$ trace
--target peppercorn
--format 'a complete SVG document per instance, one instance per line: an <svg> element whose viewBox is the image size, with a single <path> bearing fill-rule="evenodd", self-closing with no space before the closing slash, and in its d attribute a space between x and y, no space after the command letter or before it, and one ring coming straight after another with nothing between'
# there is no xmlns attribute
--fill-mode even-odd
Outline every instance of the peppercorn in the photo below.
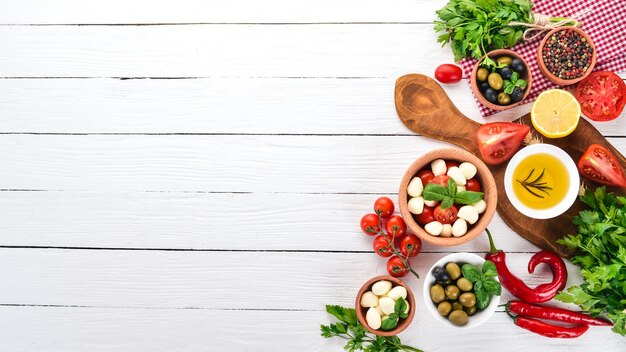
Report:
<svg viewBox="0 0 626 352"><path fill-rule="evenodd" d="M586 38L577 32L568 29L564 29L553 33L544 46L542 53L543 60L547 70L556 76L563 79L575 79L583 76L589 68L593 55L593 48L586 40Z"/></svg>

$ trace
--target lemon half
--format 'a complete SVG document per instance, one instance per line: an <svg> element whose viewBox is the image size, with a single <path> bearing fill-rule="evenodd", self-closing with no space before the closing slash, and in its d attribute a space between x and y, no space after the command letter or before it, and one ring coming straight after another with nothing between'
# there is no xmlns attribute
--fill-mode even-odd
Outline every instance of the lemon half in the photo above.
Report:
<svg viewBox="0 0 626 352"><path fill-rule="evenodd" d="M531 110L531 121L535 129L544 136L550 138L562 138L572 133L576 128L580 119L581 111L580 105L574 96L570 93L561 89L551 89L541 93L533 104Z"/></svg>

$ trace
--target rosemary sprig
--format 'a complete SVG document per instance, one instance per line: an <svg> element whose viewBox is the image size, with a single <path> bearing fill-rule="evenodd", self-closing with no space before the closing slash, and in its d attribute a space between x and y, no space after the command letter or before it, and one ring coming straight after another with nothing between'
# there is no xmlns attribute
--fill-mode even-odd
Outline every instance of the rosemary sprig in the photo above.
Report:
<svg viewBox="0 0 626 352"><path fill-rule="evenodd" d="M518 182L530 193L535 196L539 198L546 198L542 195L538 193L542 192L549 196L550 195L549 190L553 190L553 188L548 186L546 182L539 182L542 180L545 173L545 167L541 172L534 180L530 181L529 180L536 170L533 168L525 179L521 181L519 180L515 180Z"/></svg>

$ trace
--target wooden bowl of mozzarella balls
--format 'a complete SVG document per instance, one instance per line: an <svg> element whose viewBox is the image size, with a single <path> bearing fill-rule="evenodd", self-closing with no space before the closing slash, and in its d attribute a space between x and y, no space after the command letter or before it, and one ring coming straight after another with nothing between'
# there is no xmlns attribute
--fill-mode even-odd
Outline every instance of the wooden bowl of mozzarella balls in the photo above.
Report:
<svg viewBox="0 0 626 352"><path fill-rule="evenodd" d="M463 244L477 237L487 226L495 213L497 201L497 193L495 181L489 169L479 158L465 150L448 148L431 151L424 154L412 163L403 176L399 191L399 208L408 228L424 241L438 246L453 246Z"/></svg>

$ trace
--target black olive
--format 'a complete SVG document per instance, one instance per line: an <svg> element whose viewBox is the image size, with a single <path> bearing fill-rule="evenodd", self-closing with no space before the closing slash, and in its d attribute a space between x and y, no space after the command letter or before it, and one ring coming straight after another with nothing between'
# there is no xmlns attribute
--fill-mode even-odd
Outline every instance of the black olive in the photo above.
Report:
<svg viewBox="0 0 626 352"><path fill-rule="evenodd" d="M501 75L502 79L506 80L510 79L512 74L512 70L508 67L504 67L504 68L497 69L497 72Z"/></svg>
<svg viewBox="0 0 626 352"><path fill-rule="evenodd" d="M451 281L450 277L444 268L440 267L437 267L433 269L433 275L437 283L444 284L449 284Z"/></svg>
<svg viewBox="0 0 626 352"><path fill-rule="evenodd" d="M526 70L526 68L524 64L521 59L515 58L517 59L513 59L510 66L512 69L520 74L524 74Z"/></svg>
<svg viewBox="0 0 626 352"><path fill-rule="evenodd" d="M497 104L497 95L498 95L497 91L494 90L490 88L488 88L484 93L485 98L490 102L495 104L496 102Z"/></svg>
<svg viewBox="0 0 626 352"><path fill-rule="evenodd" d="M514 103L519 101L522 100L524 93L521 88L517 87L515 87L513 91L510 95L511 101L514 102Z"/></svg>
<svg viewBox="0 0 626 352"><path fill-rule="evenodd" d="M479 86L479 90L484 93L486 90L490 88L489 83L485 81L485 82L480 83Z"/></svg>

